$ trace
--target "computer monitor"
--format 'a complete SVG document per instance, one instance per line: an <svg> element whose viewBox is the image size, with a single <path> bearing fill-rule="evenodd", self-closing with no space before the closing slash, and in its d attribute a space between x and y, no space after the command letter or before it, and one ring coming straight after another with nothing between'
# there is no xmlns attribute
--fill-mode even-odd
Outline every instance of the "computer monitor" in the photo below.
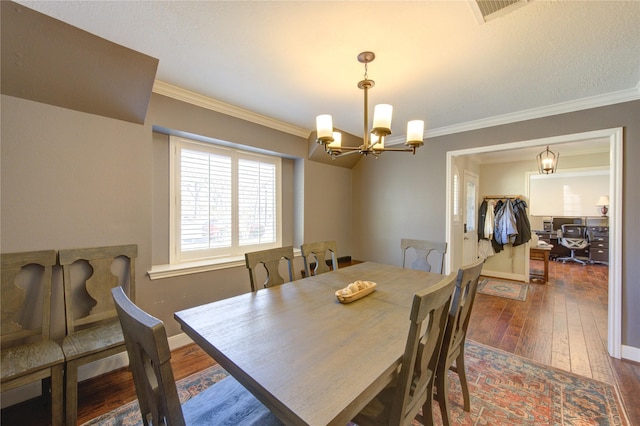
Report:
<svg viewBox="0 0 640 426"><path fill-rule="evenodd" d="M553 231L560 230L563 224L576 224L580 225L584 223L581 217L554 217L552 220L553 226Z"/></svg>

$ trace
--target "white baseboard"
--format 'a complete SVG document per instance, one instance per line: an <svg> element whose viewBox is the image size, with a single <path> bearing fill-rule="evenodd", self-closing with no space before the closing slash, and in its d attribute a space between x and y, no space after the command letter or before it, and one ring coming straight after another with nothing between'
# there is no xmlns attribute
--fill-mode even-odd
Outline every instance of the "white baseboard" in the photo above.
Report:
<svg viewBox="0 0 640 426"><path fill-rule="evenodd" d="M78 369L78 380L81 381L107 373L114 370L128 366L128 357L126 351L82 366ZM1 393L1 408L5 408L41 395L41 387L39 381L8 391ZM171 350L184 346L193 342L186 334L182 333L168 338L169 344Z"/></svg>
<svg viewBox="0 0 640 426"><path fill-rule="evenodd" d="M621 358L624 359L637 362L640 362L640 348L638 348L630 346L622 345L621 350Z"/></svg>

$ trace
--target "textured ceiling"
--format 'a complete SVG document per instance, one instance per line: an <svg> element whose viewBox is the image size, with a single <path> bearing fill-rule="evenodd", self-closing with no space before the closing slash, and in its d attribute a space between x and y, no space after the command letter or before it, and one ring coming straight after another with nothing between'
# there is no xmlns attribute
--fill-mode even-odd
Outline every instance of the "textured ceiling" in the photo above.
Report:
<svg viewBox="0 0 640 426"><path fill-rule="evenodd" d="M373 50L377 57L369 67L369 77L377 82L370 94L370 103L390 103L394 105L393 136L404 135L407 120L424 118L429 136L463 129L640 98L640 1L534 1L480 25L468 1L359 2L244 1L18 1L26 6L159 60L156 80L293 125L302 134L312 130L318 113L332 113L335 126L361 136L363 129L363 92L356 87L365 70L355 58L360 51Z"/></svg>

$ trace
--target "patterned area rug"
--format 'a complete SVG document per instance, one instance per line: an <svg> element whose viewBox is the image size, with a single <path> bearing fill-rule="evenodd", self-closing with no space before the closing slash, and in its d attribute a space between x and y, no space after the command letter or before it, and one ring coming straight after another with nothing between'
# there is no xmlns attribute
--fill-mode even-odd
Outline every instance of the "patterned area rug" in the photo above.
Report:
<svg viewBox="0 0 640 426"><path fill-rule="evenodd" d="M520 301L525 301L527 296L528 286L526 283L521 283L508 281L504 281L490 278L481 281L478 285L478 293L507 298Z"/></svg>
<svg viewBox="0 0 640 426"><path fill-rule="evenodd" d="M473 342L468 341L466 347L467 374L471 396L471 413L463 411L463 400L457 376L450 372L450 384L451 417L453 425L613 425L630 426L629 422L620 403L620 399L615 387L598 381L538 364L520 357ZM178 382L178 389L181 401L185 401L225 376L226 372L220 366L214 366ZM89 422L84 425L143 425L136 400ZM433 408L436 416L435 425L442 425L439 408ZM412 424L421 425L419 416Z"/></svg>

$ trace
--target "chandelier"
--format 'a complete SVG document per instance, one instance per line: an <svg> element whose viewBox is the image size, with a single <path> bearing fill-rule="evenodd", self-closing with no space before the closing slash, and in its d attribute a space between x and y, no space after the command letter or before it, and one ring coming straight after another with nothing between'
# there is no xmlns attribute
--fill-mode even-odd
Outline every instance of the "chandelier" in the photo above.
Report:
<svg viewBox="0 0 640 426"><path fill-rule="evenodd" d="M537 155L536 160L537 158L538 169L540 174L551 174L556 172L558 159L559 159L559 153L557 154L550 151L548 145L546 149Z"/></svg>
<svg viewBox="0 0 640 426"><path fill-rule="evenodd" d="M323 144L326 152L334 158L344 155L355 153L366 155L370 154L377 158L381 152L390 151L415 153L416 149L423 145L424 131L424 120L410 120L407 125L407 138L405 144L408 148L391 148L385 147L385 137L391 134L392 106L387 104L375 105L372 130L368 130L369 113L368 100L368 92L376 83L368 78L368 64L374 60L376 55L372 52L366 51L359 54L357 58L359 62L364 64L364 79L358 83L358 88L364 90L364 131L363 142L359 147L343 146L341 142L341 133L333 130L332 116L328 114L316 116L316 127L317 143Z"/></svg>

